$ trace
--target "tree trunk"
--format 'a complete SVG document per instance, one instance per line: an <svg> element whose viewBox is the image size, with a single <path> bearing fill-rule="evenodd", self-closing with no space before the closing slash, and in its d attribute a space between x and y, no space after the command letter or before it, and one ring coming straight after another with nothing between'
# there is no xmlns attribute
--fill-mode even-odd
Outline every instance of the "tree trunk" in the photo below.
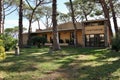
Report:
<svg viewBox="0 0 120 80"><path fill-rule="evenodd" d="M115 13L114 8L112 1L113 0L109 0L110 6L112 13L113 20L114 24L114 29L115 27L116 36L118 33L118 28L117 21Z"/></svg>
<svg viewBox="0 0 120 80"><path fill-rule="evenodd" d="M108 22L107 25L108 23L109 29L111 32L112 32L111 25L110 21L109 10L105 1L106 0L99 0L100 3L103 9L104 15ZM112 34L112 33L111 33L111 34Z"/></svg>
<svg viewBox="0 0 120 80"><path fill-rule="evenodd" d="M52 12L52 16L53 30L53 50L60 50L60 48L58 36L57 26L57 22L56 17L57 17L57 13L56 9L57 5L56 6L57 1L55 0L53 0L52 7L53 11Z"/></svg>
<svg viewBox="0 0 120 80"><path fill-rule="evenodd" d="M33 16L35 12L36 8L37 10L37 5L33 10L31 15L30 18L29 23L28 36L27 45L30 45L31 36L32 26L31 27L32 24Z"/></svg>
<svg viewBox="0 0 120 80"><path fill-rule="evenodd" d="M32 25L33 16L35 12L36 9L40 6L41 2L45 1L44 0L40 0L37 5L37 2L36 5L33 9L28 0L26 0L26 1L31 9L32 9L32 12L30 16L29 23L28 36L27 45L30 45L31 33L32 29L31 25Z"/></svg>
<svg viewBox="0 0 120 80"><path fill-rule="evenodd" d="M4 4L3 7L3 20L2 27L3 25L2 30L3 34L4 33L4 29L5 19L5 15ZM4 2L3 1L3 3L4 3Z"/></svg>
<svg viewBox="0 0 120 80"><path fill-rule="evenodd" d="M29 24L28 35L27 45L30 45L31 35L31 31L32 31L31 27L32 23L32 17L29 21Z"/></svg>
<svg viewBox="0 0 120 80"><path fill-rule="evenodd" d="M111 26L109 12L109 10L105 1L106 0L99 0L99 2L100 2L103 9L104 15L107 20L106 25L107 25L105 35L106 39L105 40L105 44L106 48L108 46L110 46L110 40L108 39L112 38L108 36L110 35L113 36ZM109 29L109 30L108 31L108 29Z"/></svg>
<svg viewBox="0 0 120 80"><path fill-rule="evenodd" d="M71 15L74 28L74 45L76 48L77 44L77 28L75 22L74 13L72 0L68 0L70 1L71 10L72 14Z"/></svg>
<svg viewBox="0 0 120 80"><path fill-rule="evenodd" d="M0 0L0 33L2 33L2 26L3 28L2 23L3 25L2 21L2 17L3 7L2 9L3 4L3 0Z"/></svg>
<svg viewBox="0 0 120 80"><path fill-rule="evenodd" d="M23 45L23 34L22 36L23 30L23 0L20 0L19 9L19 47L21 48Z"/></svg>

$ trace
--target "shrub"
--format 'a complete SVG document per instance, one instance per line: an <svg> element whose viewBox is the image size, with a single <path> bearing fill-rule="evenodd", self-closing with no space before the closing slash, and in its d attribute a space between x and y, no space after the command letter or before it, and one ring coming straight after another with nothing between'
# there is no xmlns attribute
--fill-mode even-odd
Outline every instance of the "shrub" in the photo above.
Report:
<svg viewBox="0 0 120 80"><path fill-rule="evenodd" d="M0 46L4 46L3 42L4 41L0 39Z"/></svg>
<svg viewBox="0 0 120 80"><path fill-rule="evenodd" d="M35 45L39 47L42 45L44 45L47 41L48 40L44 37L39 36L35 36L31 38L31 41L32 45Z"/></svg>
<svg viewBox="0 0 120 80"><path fill-rule="evenodd" d="M5 50L3 46L3 42L0 38L0 60L4 59L6 54L5 55Z"/></svg>
<svg viewBox="0 0 120 80"><path fill-rule="evenodd" d="M11 36L7 34L2 34L1 36L0 34L0 39L4 40L3 41L4 46L3 44L4 48L5 46L5 51L8 51L14 49L17 42L17 40Z"/></svg>
<svg viewBox="0 0 120 80"><path fill-rule="evenodd" d="M120 37L115 37L117 38L113 38L112 43L112 50L119 51L120 49Z"/></svg>
<svg viewBox="0 0 120 80"><path fill-rule="evenodd" d="M48 40L44 37L41 37L41 42L43 46L47 41Z"/></svg>

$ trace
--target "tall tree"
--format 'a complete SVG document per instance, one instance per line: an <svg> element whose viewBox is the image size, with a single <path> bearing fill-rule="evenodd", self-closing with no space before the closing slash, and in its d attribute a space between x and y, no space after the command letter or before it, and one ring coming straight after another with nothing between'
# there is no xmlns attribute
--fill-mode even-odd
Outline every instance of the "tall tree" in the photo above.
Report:
<svg viewBox="0 0 120 80"><path fill-rule="evenodd" d="M110 6L112 13L113 20L114 24L114 29L115 27L116 36L118 33L118 28L117 21L115 13L113 4L112 0L109 0Z"/></svg>
<svg viewBox="0 0 120 80"><path fill-rule="evenodd" d="M30 45L30 41L31 35L30 37L32 27L31 27L33 20L33 18L37 9L41 6L40 5L51 3L51 1L49 0L48 1L42 0L29 0L31 1L27 0L26 1L28 5L30 10L28 11L30 11L29 16L29 22L28 35L28 39L27 44ZM34 4L31 3L34 2Z"/></svg>
<svg viewBox="0 0 120 80"><path fill-rule="evenodd" d="M19 47L21 48L23 45L23 34L22 36L23 30L23 0L20 0L19 9Z"/></svg>
<svg viewBox="0 0 120 80"><path fill-rule="evenodd" d="M107 4L105 1L106 0L99 0L100 3L103 9L104 15L108 22L107 24L108 24L110 30L112 31L111 26L110 20L109 11Z"/></svg>
<svg viewBox="0 0 120 80"><path fill-rule="evenodd" d="M86 21L88 20L88 17L93 10L94 10L95 4L93 1L94 0L75 0L74 3L74 5L78 5L76 6L77 8L78 11L79 9L79 13L77 14L81 13L82 13L82 14Z"/></svg>
<svg viewBox="0 0 120 80"><path fill-rule="evenodd" d="M1 22L3 22L2 17L3 7L2 9L3 4L3 0L0 0L0 33L4 32L2 30L3 25L2 27L3 23Z"/></svg>
<svg viewBox="0 0 120 80"><path fill-rule="evenodd" d="M71 11L71 15L74 28L74 44L76 48L77 45L77 27L76 26L74 13L72 0L68 0L70 1Z"/></svg>
<svg viewBox="0 0 120 80"><path fill-rule="evenodd" d="M29 19L30 17L29 22L28 35L28 39L27 44L30 45L30 37L31 39L30 35L31 31L31 26L34 14L36 10L39 6L44 0L39 0L39 2L36 1L35 7L32 6L28 0L25 1L28 3L28 4L31 10L31 14L29 14Z"/></svg>
<svg viewBox="0 0 120 80"><path fill-rule="evenodd" d="M14 12L18 10L19 4L19 0L3 0L3 7L2 5L3 9L3 18L2 16L3 20L3 26L2 24L3 28L3 32L4 32L4 28L5 20L6 16L7 16Z"/></svg>
<svg viewBox="0 0 120 80"><path fill-rule="evenodd" d="M19 28L20 27L16 26L12 28L6 28L4 32L6 34L8 34L17 39L18 39L19 29ZM23 31L27 30L27 28L23 27Z"/></svg>
<svg viewBox="0 0 120 80"><path fill-rule="evenodd" d="M52 22L51 21L52 15L51 17L52 13L52 8L49 6L43 6L43 11L45 19L45 23L43 24L47 27L46 28L50 27Z"/></svg>
<svg viewBox="0 0 120 80"><path fill-rule="evenodd" d="M88 20L88 16L90 16L90 15L94 9L95 7L95 2L92 0L75 0L73 1L72 2L74 11L75 19L78 21L83 20L81 21L86 20L87 21ZM71 11L70 2L67 2L64 4L68 7L69 11Z"/></svg>
<svg viewBox="0 0 120 80"><path fill-rule="evenodd" d="M65 23L71 21L71 17L69 13L65 14L67 13L63 13L59 12L58 19L58 24Z"/></svg>
<svg viewBox="0 0 120 80"><path fill-rule="evenodd" d="M57 0L53 0L52 7L52 16L53 30L53 50L60 50L60 48L58 36L57 26L57 22L56 17L57 17L57 13L56 8L57 10L57 6L56 3L57 5Z"/></svg>

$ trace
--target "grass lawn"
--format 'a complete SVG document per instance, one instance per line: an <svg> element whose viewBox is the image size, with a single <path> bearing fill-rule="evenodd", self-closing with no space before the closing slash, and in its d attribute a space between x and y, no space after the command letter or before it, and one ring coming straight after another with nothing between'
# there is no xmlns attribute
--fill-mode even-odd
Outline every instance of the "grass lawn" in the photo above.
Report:
<svg viewBox="0 0 120 80"><path fill-rule="evenodd" d="M53 54L48 53L48 48L44 47L46 48L36 48L22 49L21 54L20 56L15 56L13 52L11 52L7 53L7 57L4 61L0 61L0 80L120 80L120 52L113 52L109 50L105 49L82 48L78 48L66 47L62 48L62 50L54 52Z"/></svg>

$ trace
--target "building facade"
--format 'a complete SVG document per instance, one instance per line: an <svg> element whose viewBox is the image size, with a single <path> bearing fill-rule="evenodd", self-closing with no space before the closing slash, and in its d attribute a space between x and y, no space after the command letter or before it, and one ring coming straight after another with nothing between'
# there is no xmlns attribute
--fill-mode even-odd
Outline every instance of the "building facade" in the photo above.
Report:
<svg viewBox="0 0 120 80"><path fill-rule="evenodd" d="M77 39L78 45L82 46L83 47L106 47L110 45L111 41L112 34L112 30L108 28L110 27L107 26L107 20L92 20L90 21L85 21L80 23L78 22L76 23L77 31ZM68 45L72 45L75 43L73 42L74 36L74 27L72 23L73 22L69 22L67 23L61 24L57 26L58 28L59 40L60 44L67 43ZM47 43L52 43L53 41L52 36L53 38L52 32L52 28L47 28L49 29L40 30L36 30L36 32L32 32L31 35L32 36L45 36L47 39ZM23 39L24 44L26 44L27 40L27 33L22 36L24 36Z"/></svg>

